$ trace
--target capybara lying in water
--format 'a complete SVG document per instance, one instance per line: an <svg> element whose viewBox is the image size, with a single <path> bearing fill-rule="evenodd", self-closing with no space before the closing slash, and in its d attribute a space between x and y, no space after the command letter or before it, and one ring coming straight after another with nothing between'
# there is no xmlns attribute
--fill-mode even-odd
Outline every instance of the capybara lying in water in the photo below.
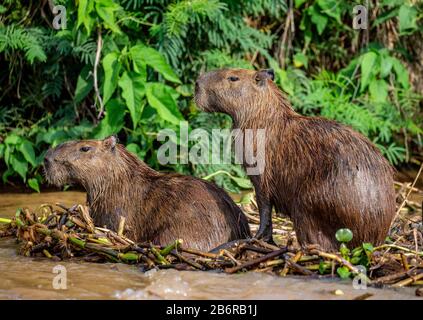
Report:
<svg viewBox="0 0 423 320"><path fill-rule="evenodd" d="M287 214L293 221L298 240L302 245L317 244L328 250L335 250L340 247L335 238L336 231L341 228L350 228L353 233L352 247L365 242L370 242L376 245L383 242L395 213L395 196L393 180L393 169L375 146L365 137L349 127L330 120L318 117L306 117L296 113L282 93L273 82L273 70L258 71L238 69L224 69L207 73L199 77L196 83L195 102L205 112L221 112L232 116L234 127L242 130L251 129L265 129L264 171L260 174L250 176L256 191L260 215L260 227L256 236L268 241L272 239L271 211L274 206L277 211ZM253 150L257 149L256 143Z"/></svg>
<svg viewBox="0 0 423 320"><path fill-rule="evenodd" d="M166 174L155 171L124 148L124 146L116 143L116 138L112 136L103 140L87 140L66 142L47 152L45 158L45 172L47 180L52 184L59 186L66 184L80 184L87 192L87 200L94 223L98 226L105 226L110 229L117 231L121 216L125 217L126 235L136 241L151 241L155 244L166 245L177 239L183 239L184 246L206 251L228 241L250 237L249 227L245 216L227 193L212 183L194 177L175 174Z"/></svg>

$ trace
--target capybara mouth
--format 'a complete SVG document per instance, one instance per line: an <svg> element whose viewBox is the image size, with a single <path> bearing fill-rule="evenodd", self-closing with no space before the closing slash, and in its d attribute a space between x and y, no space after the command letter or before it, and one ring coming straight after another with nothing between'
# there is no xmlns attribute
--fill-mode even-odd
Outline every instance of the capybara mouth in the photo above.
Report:
<svg viewBox="0 0 423 320"><path fill-rule="evenodd" d="M209 107L207 95L204 90L205 89L199 88L197 88L197 83L196 86L194 100L195 103L200 110L205 112L209 112L213 111L209 109Z"/></svg>
<svg viewBox="0 0 423 320"><path fill-rule="evenodd" d="M201 89L199 87L198 80L195 85L195 89L194 100L195 103L199 109L205 111L204 108L204 106L201 100Z"/></svg>
<svg viewBox="0 0 423 320"><path fill-rule="evenodd" d="M209 112L208 108L207 107L208 104L207 103L208 100L207 95L203 86L201 84L200 85L202 76L200 76L195 83L194 100L195 103L200 110L207 112Z"/></svg>
<svg viewBox="0 0 423 320"><path fill-rule="evenodd" d="M65 170L61 170L55 167L58 167L49 163L45 162L44 165L44 176L48 184L51 185L58 187L62 187L66 184L70 184L68 177L68 176Z"/></svg>

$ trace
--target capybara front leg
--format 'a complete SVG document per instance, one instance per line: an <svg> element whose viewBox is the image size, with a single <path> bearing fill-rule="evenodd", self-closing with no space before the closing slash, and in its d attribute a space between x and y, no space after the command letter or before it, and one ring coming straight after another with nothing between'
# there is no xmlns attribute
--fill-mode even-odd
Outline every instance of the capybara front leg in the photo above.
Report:
<svg viewBox="0 0 423 320"><path fill-rule="evenodd" d="M257 202L259 211L260 219L260 224L259 229L255 236L256 239L261 239L267 242L273 243L272 232L272 219L271 221L272 205L270 201L271 200L266 199L261 196L257 195Z"/></svg>

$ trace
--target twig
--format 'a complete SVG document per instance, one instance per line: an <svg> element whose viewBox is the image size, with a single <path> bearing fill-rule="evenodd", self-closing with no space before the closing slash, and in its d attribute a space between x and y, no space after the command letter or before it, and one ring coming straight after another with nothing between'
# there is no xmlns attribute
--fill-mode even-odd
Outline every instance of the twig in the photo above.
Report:
<svg viewBox="0 0 423 320"><path fill-rule="evenodd" d="M405 247L400 246L393 244L384 244L380 246L379 246L373 249L376 251L380 249L387 248L392 248L405 251L406 252L421 256L423 256L423 252L420 252L409 249Z"/></svg>
<svg viewBox="0 0 423 320"><path fill-rule="evenodd" d="M241 265L232 268L228 268L224 271L231 274L246 268L251 267L256 265L260 263L275 257L279 256L288 251L287 248L283 248L276 251L274 251L268 254L256 259L247 262Z"/></svg>
<svg viewBox="0 0 423 320"><path fill-rule="evenodd" d="M171 254L178 258L179 260L188 264L192 266L197 269L202 270L204 270L204 267L199 264L198 263L191 260L178 253L174 250L170 252L172 253Z"/></svg>
<svg viewBox="0 0 423 320"><path fill-rule="evenodd" d="M410 284L423 278L423 272L420 273L416 275L412 276L411 276L408 278L400 281L392 285L394 287L402 287Z"/></svg>
<svg viewBox="0 0 423 320"><path fill-rule="evenodd" d="M181 247L180 250L181 251L192 254L205 257L214 259L218 257L219 255L213 253L207 252L202 252L198 250L190 248L187 248Z"/></svg>
<svg viewBox="0 0 423 320"><path fill-rule="evenodd" d="M289 27L291 18L291 14L290 13L292 9L291 4L290 5L290 6L287 17L286 18L284 29L280 43L279 50L279 63L282 69L284 68L285 64L285 46L286 44L289 31Z"/></svg>
<svg viewBox="0 0 423 320"><path fill-rule="evenodd" d="M122 236L124 231L125 221L126 220L125 217L121 216L120 220L117 234L119 235L117 236Z"/></svg>
<svg viewBox="0 0 423 320"><path fill-rule="evenodd" d="M383 284L392 282L404 277L412 271L416 269L414 268L407 271L403 271L393 274L392 274L377 278L373 280L372 281L373 284Z"/></svg>
<svg viewBox="0 0 423 320"><path fill-rule="evenodd" d="M300 251L296 253L294 257L293 257L289 260L287 260L285 265L281 273L279 274L282 276L286 276L289 270L289 266L290 266L289 262L296 263L297 263L300 258L301 258L303 254L302 251Z"/></svg>
<svg viewBox="0 0 423 320"><path fill-rule="evenodd" d="M221 250L223 251L224 255L226 255L230 260L234 262L234 264L238 266L242 264L236 259L235 258L230 252L225 249Z"/></svg>
<svg viewBox="0 0 423 320"><path fill-rule="evenodd" d="M272 250L272 251L279 250L280 248L274 245L268 243L262 240L256 239L252 238L254 239L251 239L251 241L256 243L265 248Z"/></svg>
<svg viewBox="0 0 423 320"><path fill-rule="evenodd" d="M104 108L103 101L100 94L98 86L98 81L97 70L100 60L101 52L103 43L102 40L101 30L99 27L98 32L97 48L96 52L95 61L93 72L94 82L94 87L96 95L100 105L100 108L99 113L97 117L98 120L101 119L104 113Z"/></svg>
<svg viewBox="0 0 423 320"><path fill-rule="evenodd" d="M422 164L421 164L418 172L407 194L397 211L393 220L392 219L391 228L394 222L397 218L401 210L404 206L408 199L423 169L423 161Z"/></svg>

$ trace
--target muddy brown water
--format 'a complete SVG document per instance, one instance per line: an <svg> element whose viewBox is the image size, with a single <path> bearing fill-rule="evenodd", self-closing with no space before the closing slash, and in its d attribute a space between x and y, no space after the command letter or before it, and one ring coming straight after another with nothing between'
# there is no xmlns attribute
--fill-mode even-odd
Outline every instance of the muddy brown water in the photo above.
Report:
<svg viewBox="0 0 423 320"><path fill-rule="evenodd" d="M18 244L12 238L2 238L0 242L0 299L351 299L371 292L371 299L415 299L414 288L392 289L380 289L370 288L359 290L353 288L351 281L313 279L301 277L281 277L255 272L233 275L211 272L195 272L168 270L142 272L135 266L108 263L100 264L77 261L63 261L57 262L44 258L30 258L17 255ZM19 206L34 209L44 203L61 203L69 206L76 203L85 203L85 193L67 191L69 192L53 192L26 194L0 193L0 217L11 217ZM52 272L58 265L63 266L66 271L66 289L54 289L55 277L59 274ZM343 294L334 294L339 289Z"/></svg>

